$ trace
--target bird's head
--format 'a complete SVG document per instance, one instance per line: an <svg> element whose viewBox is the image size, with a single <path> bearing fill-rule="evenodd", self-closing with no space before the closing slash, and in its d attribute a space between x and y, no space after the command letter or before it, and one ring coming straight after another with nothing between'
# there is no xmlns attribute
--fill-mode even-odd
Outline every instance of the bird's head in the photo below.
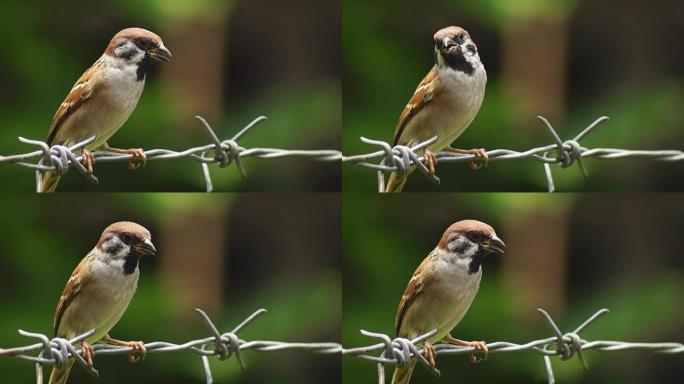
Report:
<svg viewBox="0 0 684 384"><path fill-rule="evenodd" d="M505 249L505 244L496 234L493 228L489 224L474 220L464 220L452 224L444 233L437 247L439 250L443 251L448 259L459 264L462 264L468 267L468 273L474 273L479 271L482 262L485 257L491 254L503 254Z"/></svg>
<svg viewBox="0 0 684 384"><path fill-rule="evenodd" d="M171 53L164 45L160 37L156 34L150 31L140 28L127 28L117 33L110 42L105 52L105 54L122 60L128 64L138 64L152 60L169 62L172 57Z"/></svg>
<svg viewBox="0 0 684 384"><path fill-rule="evenodd" d="M477 47L466 30L457 26L451 26L442 29L436 32L433 37L435 45L435 61L438 68L443 69L450 68L455 71L462 72L468 75L472 75L477 67L481 64Z"/></svg>
<svg viewBox="0 0 684 384"><path fill-rule="evenodd" d="M150 232L142 226L132 222L124 221L111 224L104 230L96 247L106 257L111 260L116 260L125 259L131 257L136 259L136 267L138 258L145 255L155 255L156 249L151 240Z"/></svg>

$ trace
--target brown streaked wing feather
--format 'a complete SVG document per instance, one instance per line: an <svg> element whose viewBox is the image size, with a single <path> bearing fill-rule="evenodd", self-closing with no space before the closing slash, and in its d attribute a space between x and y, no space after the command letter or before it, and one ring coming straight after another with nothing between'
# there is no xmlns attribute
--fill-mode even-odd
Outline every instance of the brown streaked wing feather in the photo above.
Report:
<svg viewBox="0 0 684 384"><path fill-rule="evenodd" d="M88 69L77 81L56 112L53 118L48 134L47 144L52 146L55 138L65 120L79 107L92 96L95 90L95 86L96 82L95 75L98 69L102 65L99 59L95 64Z"/></svg>
<svg viewBox="0 0 684 384"><path fill-rule="evenodd" d="M395 334L397 338L401 335L399 334L404 317L410 307L420 295L422 292L424 281L422 280L423 272L427 265L426 261L430 256L427 257L419 266L414 273L406 288L399 305L395 321Z"/></svg>
<svg viewBox="0 0 684 384"><path fill-rule="evenodd" d="M55 336L61 336L58 331L63 315L70 305L79 294L84 283L82 279L83 275L83 271L89 263L90 256L86 256L77 266L72 273L64 289L56 308L53 326Z"/></svg>
<svg viewBox="0 0 684 384"><path fill-rule="evenodd" d="M413 116L414 116L433 98L433 81L437 75L437 71L433 68L423 79L402 112L396 127L394 138L393 145L397 145L400 137L405 127Z"/></svg>

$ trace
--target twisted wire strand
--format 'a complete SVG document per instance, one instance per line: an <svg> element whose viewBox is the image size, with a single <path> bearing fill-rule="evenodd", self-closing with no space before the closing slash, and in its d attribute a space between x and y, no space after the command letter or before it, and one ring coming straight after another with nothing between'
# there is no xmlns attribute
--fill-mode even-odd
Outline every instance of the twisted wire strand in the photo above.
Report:
<svg viewBox="0 0 684 384"><path fill-rule="evenodd" d="M203 117L195 116L211 140L210 144L190 148L180 151L165 149L155 149L143 151L149 161L187 158L200 163L206 187L207 192L212 192L213 186L208 164L217 164L221 169L234 162L242 177L247 176L241 160L248 157L260 159L277 159L287 157L297 157L320 161L331 162L340 160L342 156L341 151L328 149L314 150L295 150L272 148L246 148L238 144L240 140L267 118L263 116L258 117L252 121L231 138L221 141L209 123ZM98 182L98 178L89 173L82 163L83 158L79 151L94 141L96 137L91 137L70 147L59 145L48 146L45 142L18 137L20 142L39 147L39 149L31 152L8 156L0 156L0 163L9 163L36 171L36 179L38 180L39 172L52 171L60 175L65 174L71 167L75 167L85 178L94 183ZM92 153L97 163L127 162L134 158L131 154L119 154L99 151ZM40 160L37 164L30 161Z"/></svg>
<svg viewBox="0 0 684 384"><path fill-rule="evenodd" d="M549 384L556 383L551 362L551 357L556 357L563 361L571 359L577 356L583 368L587 371L588 365L583 353L587 350L594 350L604 352L612 352L628 350L637 350L665 354L684 354L684 344L677 342L658 342L654 343L599 340L593 341L587 341L581 337L580 333L599 318L608 313L608 309L600 309L572 331L563 333L548 313L542 309L537 309L553 332L553 336L541 339L533 340L523 344L501 341L486 344L490 353L510 353L531 351L542 356ZM364 336L379 339L381 342L367 346L343 349L341 354L377 363L378 383L385 383L385 365L403 366L415 357L432 374L439 376L440 372L435 367L431 367L424 356L420 344L436 333L436 329L412 340L401 338L391 338L385 334L360 330ZM448 355L469 354L475 351L475 347L467 347L448 344L433 344L437 355Z"/></svg>
<svg viewBox="0 0 684 384"><path fill-rule="evenodd" d="M391 338L386 334L361 330L361 334L381 341L367 346L347 348L336 342L289 342L266 340L243 340L237 334L260 316L266 313L266 309L258 309L230 331L222 333L204 311L196 309L210 332L210 336L179 344L162 341L144 343L147 353L169 353L181 351L189 351L200 356L207 383L213 382L209 358L213 356L221 361L235 357L242 370L247 368L240 352L247 350L266 352L294 350L323 354L348 356L376 363L379 383L385 383L385 365L403 366L414 357L426 369L436 376L440 375L439 370L431 366L423 355L422 342L435 334L434 330L411 340L403 338ZM576 356L584 369L589 369L583 352L589 350L608 352L634 350L665 354L684 354L684 344L679 342L632 342L608 340L587 340L579 336L585 329L609 311L601 308L572 331L562 332L550 315L542 309L537 309L552 332L552 336L527 342L522 344L504 341L486 343L490 353L513 353L530 351L543 357L549 383L556 383L550 358L555 357L562 361L569 360ZM35 363L37 384L43 383L43 365L62 366L70 356L91 375L98 376L96 368L88 367L78 343L96 332L92 330L69 340L58 338L49 339L46 335L19 330L22 336L38 339L36 344L0 350L0 356L12 357ZM104 344L94 344L95 355L118 355L130 353L134 348ZM438 355L472 354L475 348L444 344L433 344Z"/></svg>
<svg viewBox="0 0 684 384"><path fill-rule="evenodd" d="M361 141L381 149L367 154L344 156L341 151L332 149L310 150L294 150L274 148L244 148L238 141L267 117L263 116L256 118L231 138L221 141L207 121L200 116L196 116L210 139L210 144L179 151L164 149L155 149L144 151L148 160L162 160L187 158L200 163L207 192L214 190L208 164L217 164L221 169L234 163L243 178L246 174L241 159L248 157L263 159L278 159L286 157L299 157L319 161L351 164L377 171L378 191L382 192L385 187L385 174L392 172L407 173L414 165L430 181L439 184L441 180L424 165L423 150L439 138L435 137L411 147L400 145L392 146L387 142L360 137ZM594 121L573 138L563 141L549 121L541 116L537 116L553 140L552 144L536 147L522 151L506 149L497 149L486 151L490 161L530 159L542 163L549 193L556 191L551 168L552 164L566 169L576 163L584 178L589 175L582 159L591 158L610 160L637 158L668 162L684 161L684 151L676 149L660 150L639 150L616 148L587 148L579 142L610 118L603 116ZM36 151L10 156L0 156L0 163L9 163L36 171L36 181L41 171L53 171L61 176L74 166L89 182L97 183L98 179L83 166L79 151L94 141L95 136L69 147L58 145L48 146L45 142L18 137L20 142L39 147ZM475 155L442 151L434 155L439 163L466 162L476 159ZM134 158L129 154L116 154L108 152L93 152L96 162L127 162ZM36 165L30 161L40 160Z"/></svg>
<svg viewBox="0 0 684 384"><path fill-rule="evenodd" d="M588 174L583 159L587 158L610 159L639 158L667 162L684 161L684 151L675 149L669 150L635 150L616 148L588 148L581 145L581 141L609 118L605 116L600 117L591 123L573 138L563 141L549 121L541 116L537 116L553 140L552 144L536 147L523 151L519 151L507 149L497 149L486 151L490 161L529 159L542 163L549 193L555 191L553 176L551 172L551 165L556 165L566 169L576 163L582 174L586 178ZM400 145L392 146L387 142L360 137L361 141L368 144L380 147L380 150L365 154L342 157L342 162L356 165L377 171L378 181L378 191L382 192L385 188L385 174L392 172L407 173L412 166L416 166L421 173L434 183L439 184L440 179L430 172L428 168L422 163L424 158L422 150L438 140L436 136L413 147ZM461 154L444 151L434 154L438 162L466 162L476 159L477 155L469 154Z"/></svg>

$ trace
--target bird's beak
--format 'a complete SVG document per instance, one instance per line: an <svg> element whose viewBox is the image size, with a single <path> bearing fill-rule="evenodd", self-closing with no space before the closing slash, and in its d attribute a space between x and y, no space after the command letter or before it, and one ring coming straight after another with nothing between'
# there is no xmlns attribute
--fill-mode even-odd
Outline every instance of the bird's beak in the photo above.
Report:
<svg viewBox="0 0 684 384"><path fill-rule="evenodd" d="M486 251L494 253L503 254L505 249L505 243L495 235L492 235L492 237L482 242L482 246Z"/></svg>
<svg viewBox="0 0 684 384"><path fill-rule="evenodd" d="M171 52L162 44L160 42L159 46L154 47L148 50L149 56L153 59L157 61L163 61L168 62L171 60L172 56Z"/></svg>
<svg viewBox="0 0 684 384"><path fill-rule="evenodd" d="M445 37L442 41L442 48L446 50L453 46L458 46L458 45L455 41L448 37Z"/></svg>
<svg viewBox="0 0 684 384"><path fill-rule="evenodd" d="M155 255L156 253L156 249L151 240L147 239L143 240L145 241L139 243L134 247L136 251L137 252L143 255Z"/></svg>

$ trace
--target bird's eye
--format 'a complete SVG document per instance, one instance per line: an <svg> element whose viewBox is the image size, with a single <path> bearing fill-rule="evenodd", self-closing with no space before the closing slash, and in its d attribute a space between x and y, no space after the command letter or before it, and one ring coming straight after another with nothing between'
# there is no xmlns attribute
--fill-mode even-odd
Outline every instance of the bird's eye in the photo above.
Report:
<svg viewBox="0 0 684 384"><path fill-rule="evenodd" d="M129 244L132 242L132 237L131 235L127 233L124 233L120 235L120 238L124 243Z"/></svg>
<svg viewBox="0 0 684 384"><path fill-rule="evenodd" d="M485 236L483 233L479 232L471 232L469 237L470 237L471 240L478 243L484 240Z"/></svg>

